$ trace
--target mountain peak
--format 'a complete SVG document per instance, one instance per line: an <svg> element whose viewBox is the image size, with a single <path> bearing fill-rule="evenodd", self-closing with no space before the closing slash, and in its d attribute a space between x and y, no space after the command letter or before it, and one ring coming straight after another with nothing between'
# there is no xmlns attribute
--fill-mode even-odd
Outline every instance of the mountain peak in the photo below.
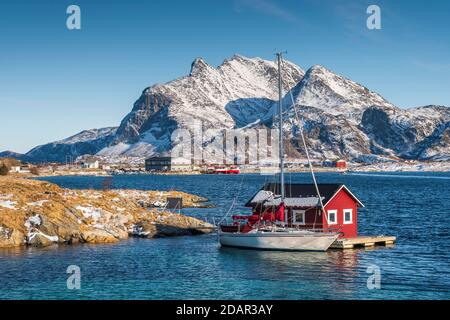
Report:
<svg viewBox="0 0 450 320"><path fill-rule="evenodd" d="M202 73L206 70L207 70L212 67L202 58L201 57L197 57L192 63L191 65L190 76L193 76L198 75Z"/></svg>
<svg viewBox="0 0 450 320"><path fill-rule="evenodd" d="M246 64L254 64L258 62L270 62L259 57L252 57L254 58L244 56L239 54L234 54L234 55L224 60L224 61L221 66L228 65L231 63Z"/></svg>
<svg viewBox="0 0 450 320"><path fill-rule="evenodd" d="M297 97L297 104L314 107L334 113L339 109L347 114L357 114L360 116L364 108L374 105L393 107L393 105L388 102L382 97L363 86L343 76L337 74L321 65L313 65L306 73L303 79L299 85L299 93Z"/></svg>
<svg viewBox="0 0 450 320"><path fill-rule="evenodd" d="M306 72L304 77L302 81L303 86L310 86L318 82L333 86L336 90L336 85L339 86L349 81L351 81L337 74L332 71L321 65L316 64L309 68Z"/></svg>
<svg viewBox="0 0 450 320"><path fill-rule="evenodd" d="M1 152L0 153L0 158L12 158L19 159L19 160L24 157L24 155L20 153L19 153L9 150Z"/></svg>
<svg viewBox="0 0 450 320"><path fill-rule="evenodd" d="M329 70L325 67L321 65L317 64L316 64L311 67L310 68L311 72L318 71L326 71L330 72L330 70Z"/></svg>
<svg viewBox="0 0 450 320"><path fill-rule="evenodd" d="M67 155L76 156L87 154L96 154L107 157L123 156L142 157L168 153L173 147L171 137L174 130L200 125L204 130L213 129L259 128L262 124L271 128L277 125L272 121L278 110L278 70L276 61L236 54L226 59L219 67L210 66L203 58L197 58L192 62L190 74L163 84L154 85L146 89L135 102L131 111L122 121L119 128L107 128L96 130L87 130L69 138L33 149L24 156L35 161L65 161ZM424 158L450 156L448 144L450 109L437 106L430 106L408 110L398 109L380 96L361 85L320 65L313 65L306 73L297 65L285 59L283 66L282 79L283 91L292 93L297 106L301 107L312 155L318 159L346 158L364 161L372 157L389 155L413 158ZM294 138L296 120L291 108L288 113L285 129L291 128L289 136ZM290 94L284 97L285 106L291 106Z"/></svg>
<svg viewBox="0 0 450 320"><path fill-rule="evenodd" d="M334 77L332 76L340 77L332 71L321 65L316 64L309 68L305 74L305 78L316 77L324 78L327 77Z"/></svg>
<svg viewBox="0 0 450 320"><path fill-rule="evenodd" d="M236 53L229 59L234 60L242 60L251 59L249 58L248 58L242 55Z"/></svg>

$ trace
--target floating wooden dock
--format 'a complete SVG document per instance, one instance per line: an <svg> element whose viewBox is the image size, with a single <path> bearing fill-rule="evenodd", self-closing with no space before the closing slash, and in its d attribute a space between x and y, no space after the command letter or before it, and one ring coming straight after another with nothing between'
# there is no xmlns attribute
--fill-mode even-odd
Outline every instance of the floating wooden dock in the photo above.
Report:
<svg viewBox="0 0 450 320"><path fill-rule="evenodd" d="M342 238L337 240L331 245L330 249L349 249L370 247L379 246L384 246L393 245L396 240L396 236L360 236L353 238Z"/></svg>

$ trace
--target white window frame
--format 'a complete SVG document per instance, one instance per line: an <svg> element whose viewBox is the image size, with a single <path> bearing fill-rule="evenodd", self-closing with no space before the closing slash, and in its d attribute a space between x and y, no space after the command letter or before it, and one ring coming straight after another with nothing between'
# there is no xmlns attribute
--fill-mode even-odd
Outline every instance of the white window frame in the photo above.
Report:
<svg viewBox="0 0 450 320"><path fill-rule="evenodd" d="M337 219L337 210L329 210L328 209L327 214L328 225L334 225L338 224ZM330 213L334 213L334 216L335 218L333 222L330 219Z"/></svg>
<svg viewBox="0 0 450 320"><path fill-rule="evenodd" d="M293 213L293 224L298 225L306 225L306 220L305 222L306 216L306 210L294 210L292 211ZM298 213L302 213L303 215L303 222L298 222L296 219L296 214Z"/></svg>
<svg viewBox="0 0 450 320"><path fill-rule="evenodd" d="M351 209L344 209L343 212L343 224L353 224L353 210ZM348 211L350 214L350 221L346 221L345 216L345 215Z"/></svg>

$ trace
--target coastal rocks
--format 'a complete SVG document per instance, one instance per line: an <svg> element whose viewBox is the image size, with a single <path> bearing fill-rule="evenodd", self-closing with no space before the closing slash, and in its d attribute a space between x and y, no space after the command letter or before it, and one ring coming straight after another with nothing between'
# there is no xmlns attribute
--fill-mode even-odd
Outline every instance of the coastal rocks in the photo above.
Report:
<svg viewBox="0 0 450 320"><path fill-rule="evenodd" d="M22 245L24 243L24 239L25 237L23 233L17 230L13 230L4 226L0 225L0 248L4 248L15 247Z"/></svg>
<svg viewBox="0 0 450 320"><path fill-rule="evenodd" d="M193 218L175 214L172 214L164 216L160 215L152 221L142 221L132 227L130 234L137 237L152 238L157 238L174 236L197 235L207 233L213 231L213 225Z"/></svg>
<svg viewBox="0 0 450 320"><path fill-rule="evenodd" d="M54 238L43 233L38 229L42 222L40 215L32 215L25 221L24 226L28 229L28 234L26 238L26 244L37 247L44 247L53 244L53 240L58 240L58 236Z"/></svg>
<svg viewBox="0 0 450 320"><path fill-rule="evenodd" d="M91 230L83 232L82 231L81 237L82 241L88 243L113 243L119 241L119 238L115 237L114 235L110 233L105 230L97 229L93 230Z"/></svg>
<svg viewBox="0 0 450 320"><path fill-rule="evenodd" d="M203 208L211 206L204 203L208 201L208 199L195 195L192 195L184 192L172 190L170 191L153 191L131 190L119 190L115 191L121 196L126 197L134 201L144 208L164 208L167 204L167 198L183 198L183 206L188 207L192 207Z"/></svg>
<svg viewBox="0 0 450 320"><path fill-rule="evenodd" d="M93 243L111 243L126 239L130 236L152 238L164 236L192 235L210 232L214 228L200 220L153 208L142 203L153 204L157 202L166 202L169 197L182 197L184 206L196 206L208 200L197 196L175 191L164 191L115 190L108 191L86 190L67 190L46 182L6 177L1 177L0 182L0 199L6 204L0 207L0 248L20 246L24 244L39 247L48 246L54 244Z"/></svg>
<svg viewBox="0 0 450 320"><path fill-rule="evenodd" d="M45 233L37 232L33 232L28 236L27 241L26 243L31 246L38 247L46 247L58 242L58 238L57 236L53 237L43 234Z"/></svg>

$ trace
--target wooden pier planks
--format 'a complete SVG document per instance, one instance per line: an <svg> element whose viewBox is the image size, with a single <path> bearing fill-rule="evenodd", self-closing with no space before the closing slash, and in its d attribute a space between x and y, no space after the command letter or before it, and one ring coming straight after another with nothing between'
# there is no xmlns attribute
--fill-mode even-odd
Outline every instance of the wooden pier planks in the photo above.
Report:
<svg viewBox="0 0 450 320"><path fill-rule="evenodd" d="M342 238L337 240L331 245L330 249L351 249L365 247L373 247L377 245L381 245L386 246L394 244L396 240L396 236L360 236L353 238Z"/></svg>

